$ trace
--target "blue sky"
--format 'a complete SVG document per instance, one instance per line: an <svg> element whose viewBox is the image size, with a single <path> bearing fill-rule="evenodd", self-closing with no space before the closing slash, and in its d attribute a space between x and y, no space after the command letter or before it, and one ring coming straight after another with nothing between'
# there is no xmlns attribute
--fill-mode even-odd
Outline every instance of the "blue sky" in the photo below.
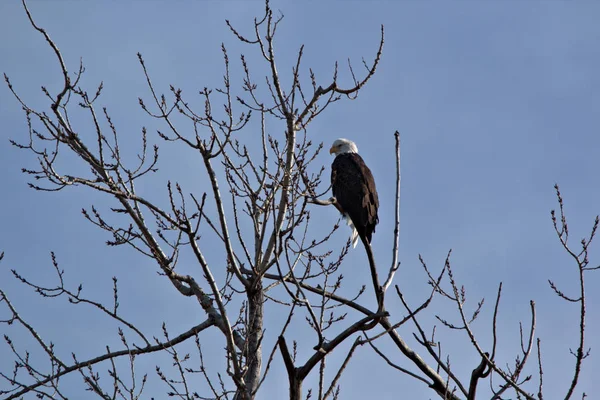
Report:
<svg viewBox="0 0 600 400"><path fill-rule="evenodd" d="M568 350L576 347L576 307L558 300L546 282L550 278L572 294L577 284L575 266L560 247L550 222L550 210L556 207L553 184L561 185L574 244L587 234L600 207L598 172L600 109L600 3L547 1L507 2L300 2L280 1L272 4L286 15L278 33L279 70L288 80L298 47L305 43L305 68L312 67L323 85L329 81L333 63L350 57L358 68L361 57L373 59L381 23L387 28L384 55L376 75L356 101L338 102L311 125L307 135L328 145L339 136L354 140L376 178L381 201L380 222L373 241L381 269L389 265L393 216L394 164L393 131L402 132L401 268L395 281L415 304L429 293L417 257L421 253L432 268L441 268L446 252L452 247L455 277L466 286L470 307L485 296L484 316L473 326L484 344L490 341L489 319L498 282L505 283L499 324L503 362L511 362L518 350L518 321L529 322L529 300L537 301L538 336L542 339L546 394L565 393L574 361ZM26 132L23 112L6 87L0 88L1 162L0 250L7 252L0 269L0 282L29 320L68 355L73 345L81 359L103 350L105 342L119 343L113 326L59 300L41 301L9 279L10 267L41 281L53 278L49 254L53 249L73 286L82 281L89 297L107 299L113 274L121 278L123 312L157 336L164 320L174 334L205 318L194 303L177 295L150 263L127 249L106 248L107 237L81 218L80 209L94 204L107 210L112 201L82 188L49 194L30 191L20 168L35 166L32 157L10 146L7 139L24 139ZM137 106L137 97L149 97L135 54L143 53L155 84L167 92L169 83L192 92L219 84L222 74L221 41L228 47L235 81L240 82L239 53L248 55L258 76L265 74L254 49L238 44L223 22L226 18L242 30L251 28L251 18L263 11L261 2L55 2L31 2L31 10L38 23L47 29L63 52L69 68L74 71L81 56L87 68L84 84L91 90L102 80L105 87L102 102L108 106L127 146L136 146L141 127L158 128ZM40 86L55 90L61 82L56 62L40 35L29 26L19 2L0 2L0 67L32 108L46 105ZM342 381L343 399L377 398L434 398L428 387L393 371L364 347ZM201 192L200 161L194 154L163 145L163 157L157 177L142 182L141 192L163 197L167 178L185 183L190 191ZM593 352L584 365L581 388L593 397L600 389L591 372L600 370L600 320L599 275L588 274L587 341ZM454 367L466 378L478 361L466 338L439 328ZM357 248L344 268L348 293L369 281L362 249ZM277 368L262 399L285 396L288 384L278 355ZM333 209L314 210L324 228L338 221ZM390 295L387 307L398 320L404 315L401 304ZM456 317L445 303L436 301L432 310ZM397 351L382 342L395 361L408 365ZM413 346L411 326L399 331ZM316 161L328 167L332 160L325 152ZM336 245L345 241L347 231L335 235ZM151 374L157 359L145 361ZM597 250L592 253L592 264L600 264ZM210 348L211 333L202 338ZM0 346L0 361L8 349ZM63 166L77 168L70 159ZM536 373L531 359L529 373Z"/></svg>

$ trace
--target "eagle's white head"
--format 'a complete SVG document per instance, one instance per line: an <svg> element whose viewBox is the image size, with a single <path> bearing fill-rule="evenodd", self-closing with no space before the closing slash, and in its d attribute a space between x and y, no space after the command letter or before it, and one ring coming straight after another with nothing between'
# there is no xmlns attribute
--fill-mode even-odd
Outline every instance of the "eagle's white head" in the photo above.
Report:
<svg viewBox="0 0 600 400"><path fill-rule="evenodd" d="M347 153L358 153L358 149L355 143L350 140L344 138L340 138L335 140L333 144L329 151L331 155L332 154L336 155Z"/></svg>

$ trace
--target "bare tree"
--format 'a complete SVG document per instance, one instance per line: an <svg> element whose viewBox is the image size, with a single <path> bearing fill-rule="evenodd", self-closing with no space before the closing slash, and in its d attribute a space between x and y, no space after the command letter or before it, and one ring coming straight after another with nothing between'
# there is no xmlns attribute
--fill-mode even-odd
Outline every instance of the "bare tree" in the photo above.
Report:
<svg viewBox="0 0 600 400"><path fill-rule="evenodd" d="M48 109L30 108L5 74L6 84L25 112L29 137L11 143L37 158L38 168L22 170L31 178L30 188L39 191L56 191L84 187L104 195L107 203L82 210L84 218L109 235L108 246L128 246L154 262L158 270L180 295L196 299L206 318L174 336L163 323L163 338L152 338L119 311L120 280L114 276L111 298L103 303L84 296L81 286L73 288L66 285L57 257L52 253L52 263L58 283L49 285L12 270L15 279L42 297L64 297L76 305L90 308L112 319L122 348L105 350L85 360L73 353L70 359L60 357L54 345L38 334L34 323L26 321L1 289L0 300L9 315L1 321L14 362L0 365L0 394L10 400L31 394L41 398L67 398L62 384L67 376L80 375L87 389L104 399L141 398L149 375L136 375L136 360L158 352L170 355L174 367L156 366L156 377L166 385L169 397L256 399L277 357L281 357L289 380L290 399L340 397L340 379L358 347L368 346L391 367L426 385L442 399L475 399L479 382L486 378L492 398L543 398L542 342L535 334L535 302L531 302L531 321L521 329L521 344L512 366L501 367L495 355L509 350L496 348L502 283L498 288L493 311L492 348L483 348L470 325L482 311L483 298L473 308L451 267L450 251L442 268L435 274L421 257L420 262L431 289L420 305L410 305L392 279L399 267L398 252L400 192L400 134L395 132L396 172L396 209L393 248L383 284L378 277L377 257L364 241L373 288L363 288L351 298L340 295L343 277L339 270L349 253L350 242L336 250L329 240L338 225L323 233L311 230L311 213L319 206L337 206L335 199L327 197L328 182L322 182L325 169L314 162L323 145L310 138L310 123L334 102L355 98L375 73L383 54L384 30L371 63L364 60L359 73L348 63L349 82L340 82L336 63L331 79L323 85L302 63L304 47L300 47L289 77L281 75L275 44L277 30L284 17L275 13L267 2L263 14L254 20L254 31L245 34L226 21L233 35L261 57L266 77L255 71L242 54L240 66L244 76L239 89L230 77L230 57L223 45L224 77L221 86L199 91L204 106L197 110L182 89L170 86L167 94L153 84L151 68L138 53L138 59L150 93L138 102L148 116L161 122L165 128L156 132L166 145L183 146L197 153L209 184L205 193L191 193L174 180L152 198L140 194L135 185L155 173L160 163L159 150L143 127L138 155L120 151L118 130L107 107L99 107L103 84L89 92L83 83L84 65L70 72L57 45L22 3L30 22L53 51L62 73L62 88L55 94L44 88ZM571 247L562 197L556 186L560 215L551 214L560 243L576 264L581 290L575 297L562 292L554 282L549 283L560 298L579 305L580 330L571 385L565 398L575 395L583 362L589 353L585 346L586 300L584 286L585 272L600 268L590 266L588 251L598 226L598 217L588 238L581 241L581 251ZM461 331L482 359L467 379L456 374L450 362L453 351L444 347L436 327ZM222 363L205 362L202 349L204 331L218 332L223 353ZM297 344L288 345L288 328L301 324L312 333L313 350L299 354ZM392 286L405 309L405 316L395 319L385 308L386 295ZM287 309L276 336L265 334L270 309ZM453 304L457 314L440 316L428 308L434 296ZM8 328L20 326L36 344L36 348L22 350ZM182 255L189 255L202 272L192 275L180 273ZM349 349L341 363L326 364L326 358L344 342ZM66 156L76 156L87 168L64 171L60 161ZM75 108L82 108L92 121L88 126L76 125L71 117ZM318 372L317 385L303 393L303 383L312 371ZM399 352L380 350L379 341L388 337ZM416 339L422 353L410 347L399 328ZM420 317L430 311L438 323L431 324ZM205 240L209 236L221 243L217 250ZM532 352L538 363L526 370ZM198 381L206 383L207 391L198 393ZM366 307L375 300L376 308Z"/></svg>

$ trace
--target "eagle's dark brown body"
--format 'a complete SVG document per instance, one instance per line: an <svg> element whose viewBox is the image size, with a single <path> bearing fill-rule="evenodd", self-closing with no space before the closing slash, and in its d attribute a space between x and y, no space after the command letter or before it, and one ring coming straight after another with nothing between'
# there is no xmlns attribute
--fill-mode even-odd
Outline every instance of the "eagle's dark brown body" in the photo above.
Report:
<svg viewBox="0 0 600 400"><path fill-rule="evenodd" d="M374 179L370 170L366 165L360 155L356 153L343 153L337 155L332 165L331 178L333 195L343 212L349 216L359 236L364 239L370 244L372 235L378 222L378 212L379 202Z"/></svg>

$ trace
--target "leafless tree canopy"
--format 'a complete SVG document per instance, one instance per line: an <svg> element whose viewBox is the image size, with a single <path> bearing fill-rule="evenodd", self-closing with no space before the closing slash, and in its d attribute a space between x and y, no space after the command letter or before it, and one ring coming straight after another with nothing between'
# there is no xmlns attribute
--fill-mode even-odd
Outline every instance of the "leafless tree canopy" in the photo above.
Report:
<svg viewBox="0 0 600 400"><path fill-rule="evenodd" d="M106 197L104 204L82 210L85 219L108 234L108 246L128 246L154 262L159 272L179 295L196 299L203 315L185 332L172 332L163 324L161 338L151 337L119 311L119 293L124 283L113 277L113 289L102 302L86 297L81 287L66 286L59 258L52 253L51 263L57 280L44 283L13 268L14 279L34 296L67 298L73 305L110 317L122 346L105 349L87 360L56 347L38 334L35 321L28 321L0 288L0 314L5 343L13 359L0 362L0 395L3 399L38 398L67 398L65 377L78 375L87 389L103 399L132 399L169 396L185 399L253 399L259 396L272 369L284 366L289 381L290 399L344 397L342 374L358 351L372 351L381 357L381 366L414 378L414 385L424 385L442 399L475 399L482 392L494 399L543 399L543 357L543 340L536 336L536 302L530 302L531 318L520 326L521 346L516 349L499 346L497 327L501 322L502 283L493 299L492 346L482 346L471 327L485 301L466 301L466 291L453 271L449 251L443 267L434 270L420 257L420 264L430 288L420 304L411 304L393 280L399 265L398 248L400 183L400 136L395 132L396 172L396 209L392 254L376 254L366 245L372 284L347 298L339 293L344 281L342 271L351 243L335 249L329 240L338 225L325 232L312 230L311 215L321 206L335 205L335 199L328 199L328 170L314 161L324 145L311 136L311 122L335 102L356 98L376 72L384 49L384 29L371 57L358 65L333 66L332 78L322 83L304 62L301 46L289 77L282 72L290 69L278 65L276 36L284 17L271 9L267 1L263 14L254 20L254 30L245 33L226 21L231 33L262 59L262 66L252 68L244 56L234 62L223 45L224 76L219 86L200 90L203 106L196 109L188 96L198 96L176 87L162 88L153 84L151 68L138 53L139 62L148 90L138 101L149 118L159 120L164 128L156 133L164 146L180 146L194 151L202 162L208 184L204 193L192 193L172 178L163 191L147 196L139 194L135 184L152 176L162 162L158 146L150 144L155 134L142 129L139 153L122 152L119 144L120 134L108 108L99 106L104 85L88 90L82 64L72 73L54 41L23 4L31 25L52 50L62 73L62 88L56 93L43 89L48 107L34 110L19 94L18 84L4 75L7 86L23 109L28 134L12 142L27 157L34 155L38 168L22 169L35 191L92 190ZM559 298L578 306L579 335L567 344L573 346L574 364L563 369L571 381L565 399L583 396L576 387L589 350L585 343L586 296L583 278L596 267L589 262L589 250L598 226L597 217L587 238L576 244L571 242L562 196L557 185L558 210L551 215L560 244L571 257L581 286L577 294L563 292L560 282L548 282ZM459 331L481 357L468 377L457 375L450 360L461 355L442 345L447 331ZM157 366L155 375L136 374L136 362L155 353L167 354L173 363ZM205 361L202 348L209 345L224 349L222 362ZM290 327L301 326L312 334L304 337L306 347L289 340ZM429 307L434 297L453 305L454 312L444 316ZM189 254L198 267L193 275L181 273L180 255ZM86 168L65 171L61 159L75 156ZM149 379L161 381L166 392L158 394L143 391ZM21 337L12 335L15 326L25 331L35 346L23 349ZM283 315L276 335L265 333L273 314ZM90 124L75 124L70 117L76 109L88 113ZM501 365L496 362L499 353L514 354L513 365ZM392 314L384 306L391 297L405 308ZM240 68L244 75L241 84L230 80L230 68ZM338 362L326 363L330 353L348 351ZM207 331L218 332L219 341L205 343ZM349 81L338 80L338 68L347 68ZM314 386L302 387L310 373L317 377ZM379 341L390 340L394 349L382 351ZM219 241L221 247L207 246L207 236ZM437 319L434 325L420 317L428 313ZM419 348L410 348L406 336L416 339Z"/></svg>

